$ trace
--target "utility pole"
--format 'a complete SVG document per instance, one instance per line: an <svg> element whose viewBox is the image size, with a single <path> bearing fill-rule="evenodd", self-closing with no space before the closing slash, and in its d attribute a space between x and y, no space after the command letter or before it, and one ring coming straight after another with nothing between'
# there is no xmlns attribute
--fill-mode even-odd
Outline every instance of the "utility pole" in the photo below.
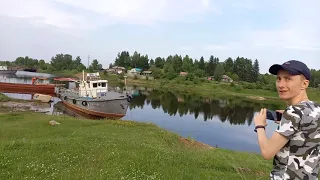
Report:
<svg viewBox="0 0 320 180"><path fill-rule="evenodd" d="M90 55L88 55L88 64L87 68L89 68L89 63Z"/></svg>

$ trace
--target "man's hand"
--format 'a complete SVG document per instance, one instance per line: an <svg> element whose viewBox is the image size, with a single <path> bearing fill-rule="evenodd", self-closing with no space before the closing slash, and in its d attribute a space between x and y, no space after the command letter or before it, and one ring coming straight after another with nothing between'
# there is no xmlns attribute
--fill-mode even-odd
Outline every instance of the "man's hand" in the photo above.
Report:
<svg viewBox="0 0 320 180"><path fill-rule="evenodd" d="M262 108L261 110L256 116L254 120L255 127L256 126L260 125L264 126L267 126L266 119L266 110L267 112L266 108Z"/></svg>
<svg viewBox="0 0 320 180"><path fill-rule="evenodd" d="M258 141L261 152L262 155L264 159L271 159L274 157L276 153L280 151L280 150L288 141L288 139L279 133L278 132L274 132L270 139L267 138L266 133L264 129L258 129L257 131ZM267 125L266 120L266 113L267 111L264 107L256 116L254 120L255 126L260 125L266 126ZM281 110L277 110L277 111L282 113L283 111Z"/></svg>
<svg viewBox="0 0 320 180"><path fill-rule="evenodd" d="M281 112L279 113L283 114L284 110L276 110L276 112ZM277 119L279 120L275 121L275 123L279 124L281 119Z"/></svg>

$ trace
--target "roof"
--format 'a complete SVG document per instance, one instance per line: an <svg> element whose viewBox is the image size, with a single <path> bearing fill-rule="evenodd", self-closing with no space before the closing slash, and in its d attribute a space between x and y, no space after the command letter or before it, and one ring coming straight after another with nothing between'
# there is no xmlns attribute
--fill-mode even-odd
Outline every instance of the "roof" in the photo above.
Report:
<svg viewBox="0 0 320 180"><path fill-rule="evenodd" d="M54 78L54 81L76 81L76 79L74 78L66 78L62 77L64 78Z"/></svg>
<svg viewBox="0 0 320 180"><path fill-rule="evenodd" d="M141 73L152 73L152 71L144 71Z"/></svg>
<svg viewBox="0 0 320 180"><path fill-rule="evenodd" d="M225 79L232 79L230 77L226 75L222 75L222 78Z"/></svg>
<svg viewBox="0 0 320 180"><path fill-rule="evenodd" d="M115 66L110 69L124 69L125 71L125 67L117 66Z"/></svg>

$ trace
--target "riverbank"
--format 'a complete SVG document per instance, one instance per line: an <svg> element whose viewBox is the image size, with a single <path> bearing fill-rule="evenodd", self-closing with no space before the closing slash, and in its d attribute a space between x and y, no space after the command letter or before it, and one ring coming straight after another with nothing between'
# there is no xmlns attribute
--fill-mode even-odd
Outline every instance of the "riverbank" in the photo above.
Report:
<svg viewBox="0 0 320 180"><path fill-rule="evenodd" d="M0 94L0 114L10 113L17 112L45 112L49 111L50 107L50 104L48 103L44 103L40 101L36 100L27 100L11 98L1 93Z"/></svg>
<svg viewBox="0 0 320 180"><path fill-rule="evenodd" d="M241 98L245 98L250 99L256 101L264 101L268 103L281 105L285 106L284 102L283 102L278 99L278 95L276 91L261 89L252 89L244 88L242 85L229 83L204 81L196 84L192 83L180 83L176 81L172 80L165 80L161 79L155 80L148 80L136 79L128 78L126 81L127 85L132 86L140 86L153 88L158 89L174 91L184 93L192 94L196 94L205 97L228 97L233 96ZM308 94L309 98L314 101L320 102L320 90L313 88L308 88ZM121 81L124 83L124 80Z"/></svg>
<svg viewBox="0 0 320 180"><path fill-rule="evenodd" d="M0 179L7 179L54 179L179 179L261 179L268 179L268 174L272 167L272 162L263 160L260 155L252 153L236 152L218 148L213 148L191 140L182 138L175 134L164 130L152 124L118 120L95 121L64 116L51 116L38 113L12 113L0 115L1 126L0 157ZM49 125L51 119L61 123L56 126Z"/></svg>

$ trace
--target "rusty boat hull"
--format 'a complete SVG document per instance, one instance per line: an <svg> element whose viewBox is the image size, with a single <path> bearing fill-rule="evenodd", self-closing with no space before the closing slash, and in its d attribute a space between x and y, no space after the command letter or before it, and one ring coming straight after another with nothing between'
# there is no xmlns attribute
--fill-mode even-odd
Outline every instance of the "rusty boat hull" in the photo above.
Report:
<svg viewBox="0 0 320 180"><path fill-rule="evenodd" d="M55 95L55 85L53 84L22 84L12 83L0 82L0 92L15 93L36 93L50 95Z"/></svg>
<svg viewBox="0 0 320 180"><path fill-rule="evenodd" d="M107 118L121 118L126 115L127 110L130 103L130 100L124 95L119 93L113 92L107 92L108 96L107 96L103 98L96 98L78 97L73 95L69 93L63 93L62 91L62 93L58 95L63 103L68 107L86 114L93 116Z"/></svg>

